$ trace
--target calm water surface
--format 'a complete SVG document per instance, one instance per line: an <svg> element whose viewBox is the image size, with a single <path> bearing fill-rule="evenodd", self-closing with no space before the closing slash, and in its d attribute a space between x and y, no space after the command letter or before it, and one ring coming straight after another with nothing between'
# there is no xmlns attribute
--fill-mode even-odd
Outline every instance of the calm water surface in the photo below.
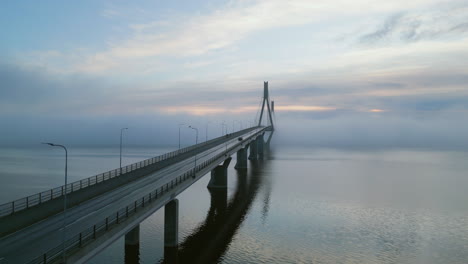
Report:
<svg viewBox="0 0 468 264"><path fill-rule="evenodd" d="M223 193L210 193L206 187L209 180L209 174L179 196L179 255L181 262L194 263L337 263L468 263L468 152L406 150L356 151L325 149L272 147L266 160L249 164L249 170L244 173L235 172L232 163L229 170L228 200L223 202ZM63 184L63 152L47 148L0 149L0 203ZM69 148L69 174L72 181L118 167L118 148ZM159 263L163 261L163 210L160 210L140 224L141 238L139 253L140 263ZM125 263L124 242L122 237L93 259L89 263ZM172 150L163 148L127 148L123 163L128 164Z"/></svg>

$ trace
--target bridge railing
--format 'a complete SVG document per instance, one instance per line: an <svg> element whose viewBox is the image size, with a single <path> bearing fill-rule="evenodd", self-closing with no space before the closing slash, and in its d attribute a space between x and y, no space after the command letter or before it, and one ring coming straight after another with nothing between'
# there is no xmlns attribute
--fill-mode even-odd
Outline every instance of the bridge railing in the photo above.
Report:
<svg viewBox="0 0 468 264"><path fill-rule="evenodd" d="M51 249L42 255L31 260L28 264L40 264L55 263L60 261L63 254L64 249L67 255L77 251L84 246L85 246L126 220L133 215L146 206L162 197L165 194L187 180L191 178L198 172L207 167L226 154L223 152L198 165L194 168L159 187L148 194L124 207L95 224L91 226L74 236L65 241L65 247L61 245ZM236 145L228 149L230 150L235 149Z"/></svg>
<svg viewBox="0 0 468 264"><path fill-rule="evenodd" d="M121 168L119 168L93 176L61 186L25 197L0 205L0 217L11 215L15 213L43 203L63 196L65 192L69 194L90 186L94 185L125 174L133 171L177 156L182 154L223 139L223 136L194 145L163 154L155 157L131 164ZM231 135L237 136L253 130L259 127L253 127L245 129L232 133Z"/></svg>

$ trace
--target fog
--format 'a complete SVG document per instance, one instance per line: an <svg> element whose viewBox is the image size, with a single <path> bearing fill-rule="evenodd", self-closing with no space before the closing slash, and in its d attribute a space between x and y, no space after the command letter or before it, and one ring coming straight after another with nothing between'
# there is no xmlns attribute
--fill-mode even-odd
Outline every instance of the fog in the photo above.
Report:
<svg viewBox="0 0 468 264"><path fill-rule="evenodd" d="M278 117L276 139L279 144L286 144L341 148L419 148L464 150L468 149L468 119L464 113L455 114L447 111L447 113L431 116L418 117L412 116L403 117L385 113L372 114L368 113L343 116L337 116L329 118L309 119L305 117L287 117L288 114L277 113Z"/></svg>
<svg viewBox="0 0 468 264"><path fill-rule="evenodd" d="M181 137L182 145L194 144L195 132L186 126L191 125L199 128L199 142L206 140L206 130L209 138L221 135L223 121L230 131L255 124L258 120L263 80L242 81L242 86L200 83L186 83L175 85L116 84L93 76L70 75L54 76L39 68L24 68L12 65L0 65L0 76L2 87L0 94L0 146L36 146L45 141L77 146L115 146L119 144L120 128L128 127L124 134L125 144L135 146L178 146L178 124L187 124L181 127ZM466 75L450 74L440 76L417 73L392 82L388 79L350 83L345 80L332 82L280 81L270 81L270 91L278 109L275 113L276 132L274 143L282 145L300 145L342 148L393 148L410 147L438 149L466 149L468 145L468 102L464 86ZM318 109L297 109L293 106L318 106ZM392 95L375 95L375 91ZM426 87L424 93L420 93L420 87ZM450 87L448 91L439 88Z"/></svg>
<svg viewBox="0 0 468 264"><path fill-rule="evenodd" d="M298 145L340 148L414 148L449 149L462 150L468 148L468 121L466 116L449 112L435 116L417 117L401 117L386 113L357 113L315 118L310 114L299 115L285 112L276 112L276 130L273 144L284 145ZM232 131L232 116L225 116L197 117L184 115L162 116L149 116L137 115L133 116L78 117L60 118L19 116L7 118L2 118L1 140L2 146L36 146L41 142L48 141L75 146L118 146L121 127L130 127L124 133L124 144L135 146L178 146L178 124L183 123L194 126L199 128L199 141L205 141L207 125L209 138L221 135L221 123L224 119L228 125L228 130ZM181 141L183 146L195 143L195 132L185 126L181 126ZM235 129L240 129L240 122L234 122Z"/></svg>

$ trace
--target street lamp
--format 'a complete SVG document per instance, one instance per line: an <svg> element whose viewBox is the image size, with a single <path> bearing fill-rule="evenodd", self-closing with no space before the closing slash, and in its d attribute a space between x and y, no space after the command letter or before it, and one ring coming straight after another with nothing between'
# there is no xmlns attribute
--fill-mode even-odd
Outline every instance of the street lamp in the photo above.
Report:
<svg viewBox="0 0 468 264"><path fill-rule="evenodd" d="M67 198L67 171L68 155L67 148L64 146L59 144L49 143L41 143L44 144L49 145L55 147L60 147L64 149L65 151L65 178L64 195L63 224L62 243L62 253L63 263L65 263L66 252L65 251L65 242L66 222L66 218Z"/></svg>
<svg viewBox="0 0 468 264"><path fill-rule="evenodd" d="M178 147L180 150L180 130L181 126L186 125L184 124L179 124L178 127Z"/></svg>
<svg viewBox="0 0 468 264"><path fill-rule="evenodd" d="M122 174L122 139L123 131L129 129L127 128L121 128L120 133L120 174Z"/></svg>
<svg viewBox="0 0 468 264"><path fill-rule="evenodd" d="M198 129L194 127L190 126L188 127L196 131L196 144L198 144ZM195 174L196 170L196 166L197 156L195 153L195 160L194 164L195 170L193 178L197 177L196 176Z"/></svg>
<svg viewBox="0 0 468 264"><path fill-rule="evenodd" d="M198 144L198 129L194 127L190 126L189 127L189 128L194 129L196 132L196 144Z"/></svg>

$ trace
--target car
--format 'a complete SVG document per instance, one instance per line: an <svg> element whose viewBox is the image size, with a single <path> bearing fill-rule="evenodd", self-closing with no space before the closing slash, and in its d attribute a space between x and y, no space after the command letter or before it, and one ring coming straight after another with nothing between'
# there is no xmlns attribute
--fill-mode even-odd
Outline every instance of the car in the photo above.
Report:
<svg viewBox="0 0 468 264"><path fill-rule="evenodd" d="M239 136L238 141L242 141L243 139L244 138L240 137Z"/></svg>

